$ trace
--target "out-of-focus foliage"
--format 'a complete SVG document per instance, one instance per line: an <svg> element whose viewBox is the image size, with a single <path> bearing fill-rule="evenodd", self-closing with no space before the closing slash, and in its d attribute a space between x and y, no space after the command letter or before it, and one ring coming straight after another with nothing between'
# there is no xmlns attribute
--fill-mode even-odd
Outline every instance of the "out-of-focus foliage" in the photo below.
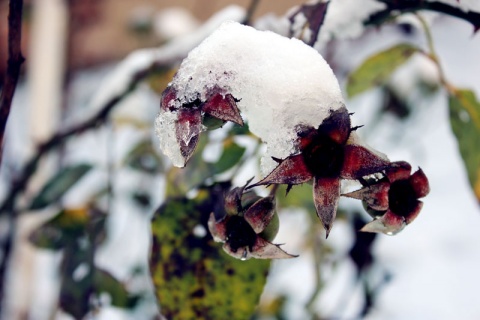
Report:
<svg viewBox="0 0 480 320"><path fill-rule="evenodd" d="M162 160L153 147L151 139L142 140L135 145L126 156L125 163L131 168L153 174L162 171L163 163L162 165Z"/></svg>
<svg viewBox="0 0 480 320"><path fill-rule="evenodd" d="M169 319L248 319L252 314L263 290L270 264L269 260L257 260L239 261L227 255L219 245L215 243L207 230L207 220L210 213L216 210L221 196L229 188L228 184L200 189L198 195L193 199L184 198L170 199L163 204L155 214L152 224L153 243L150 261L152 275L157 297L160 303L162 314Z"/></svg>
<svg viewBox="0 0 480 320"><path fill-rule="evenodd" d="M32 201L30 205L30 209L33 210L41 209L57 201L79 180L93 167L88 164L79 164L64 168L57 173L45 184L41 190Z"/></svg>
<svg viewBox="0 0 480 320"><path fill-rule="evenodd" d="M450 121L452 129L457 139L460 152L463 159L470 183L478 200L480 201L480 103L477 99L473 91L469 90L455 90L449 96Z"/></svg>
<svg viewBox="0 0 480 320"><path fill-rule="evenodd" d="M108 294L112 305L117 307L128 308L134 307L140 297L129 293L124 284L119 281L107 271L94 266L94 256L96 247L102 243L105 238L105 213L95 208L78 208L76 209L64 209L47 221L30 235L30 242L38 248L57 251L62 249L63 255L59 271L61 280L59 299L59 306L76 319L83 319L85 315L97 308L93 302L99 300L100 294Z"/></svg>
<svg viewBox="0 0 480 320"><path fill-rule="evenodd" d="M388 49L375 54L366 60L354 71L349 75L347 82L347 93L349 97L352 97L374 87L382 85L386 82L395 69L407 61L414 53L419 51L419 49L409 44L398 44Z"/></svg>

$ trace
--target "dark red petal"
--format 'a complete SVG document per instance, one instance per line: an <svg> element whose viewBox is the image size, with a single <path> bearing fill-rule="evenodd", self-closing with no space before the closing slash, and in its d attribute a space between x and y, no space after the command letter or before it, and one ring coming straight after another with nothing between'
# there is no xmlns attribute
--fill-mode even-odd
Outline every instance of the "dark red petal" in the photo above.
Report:
<svg viewBox="0 0 480 320"><path fill-rule="evenodd" d="M268 225L271 221L275 213L275 202L273 197L266 197L260 199L253 204L244 214L244 218L250 225L257 234L261 233Z"/></svg>
<svg viewBox="0 0 480 320"><path fill-rule="evenodd" d="M405 218L406 223L409 224L418 216L423 206L423 202L419 201L417 201L416 205L413 210L406 215Z"/></svg>
<svg viewBox="0 0 480 320"><path fill-rule="evenodd" d="M238 214L242 207L241 204L241 199L243 192L244 187L236 187L227 193L225 196L224 202L225 202L224 206L227 213L227 214L231 215Z"/></svg>
<svg viewBox="0 0 480 320"><path fill-rule="evenodd" d="M227 219L225 218L219 221L216 221L213 211L210 215L208 222L208 228L215 242L225 242L226 240L226 221Z"/></svg>
<svg viewBox="0 0 480 320"><path fill-rule="evenodd" d="M361 200L364 200L369 207L373 209L378 211L382 211L387 210L389 205L389 201L388 192L390 188L390 182L381 182L376 184L342 195L344 196Z"/></svg>
<svg viewBox="0 0 480 320"><path fill-rule="evenodd" d="M202 106L202 111L209 114L214 117L226 121L231 121L240 125L243 126L244 124L234 98L231 94L227 94L223 95L219 93L216 93L207 99L207 100Z"/></svg>
<svg viewBox="0 0 480 320"><path fill-rule="evenodd" d="M253 179L253 177L248 180L244 186L240 187L233 188L233 189L226 193L224 200L224 206L227 214L232 215L238 214L242 209L242 199L248 203L252 203L257 200L250 201L247 199L254 198L258 199L256 194L248 192L244 193L245 189Z"/></svg>
<svg viewBox="0 0 480 320"><path fill-rule="evenodd" d="M201 131L202 127L201 122L201 114L200 110L196 109L187 109L183 108L178 111L178 117L175 124L176 128L176 139L180 146L180 151L186 163L192 155L198 143L199 135Z"/></svg>
<svg viewBox="0 0 480 320"><path fill-rule="evenodd" d="M319 217L326 231L326 236L328 237L334 221L336 214L337 207L340 194L340 178L319 178L315 177L313 190L314 202L316 209L317 214Z"/></svg>
<svg viewBox="0 0 480 320"><path fill-rule="evenodd" d="M417 198L421 198L427 196L430 190L430 189L428 180L422 169L418 169L413 175L409 177L409 180L414 190L417 197Z"/></svg>
<svg viewBox="0 0 480 320"><path fill-rule="evenodd" d="M298 146L299 150L303 150L309 146L310 144L318 134L317 129L309 126L303 125L302 124L295 127L295 131L297 132L298 140Z"/></svg>
<svg viewBox="0 0 480 320"><path fill-rule="evenodd" d="M177 98L176 94L176 90L171 86L169 86L163 91L161 99L160 107L162 111L171 111L175 109L171 103Z"/></svg>
<svg viewBox="0 0 480 320"><path fill-rule="evenodd" d="M252 257L259 259L278 259L293 258L298 256L292 255L288 253L281 249L279 245L273 244L265 240L260 237L258 237L250 253Z"/></svg>
<svg viewBox="0 0 480 320"><path fill-rule="evenodd" d="M365 225L360 231L366 232L383 233L389 235L394 235L401 231L406 226L406 222L404 218L395 214L389 210L382 216Z"/></svg>
<svg viewBox="0 0 480 320"><path fill-rule="evenodd" d="M390 166L390 162L376 154L364 147L357 145L351 144L345 145L344 161L340 176L345 179L358 179L364 176L379 172L384 170Z"/></svg>
<svg viewBox="0 0 480 320"><path fill-rule="evenodd" d="M330 116L324 119L321 125L319 126L318 131L321 134L325 134L329 136L332 140L341 145L345 144L350 134L351 125L350 118L349 114L346 108L343 106L338 109L331 112Z"/></svg>
<svg viewBox="0 0 480 320"><path fill-rule="evenodd" d="M294 185L303 183L311 180L313 176L306 166L302 155L301 154L297 155L291 156L282 161L269 175L259 182L248 187L249 188L261 185L279 184L283 184Z"/></svg>
<svg viewBox="0 0 480 320"><path fill-rule="evenodd" d="M390 167L385 170L386 175L390 182L393 182L398 180L407 179L410 177L411 170L411 166L408 162L402 161L397 161L399 162L395 162L391 163Z"/></svg>

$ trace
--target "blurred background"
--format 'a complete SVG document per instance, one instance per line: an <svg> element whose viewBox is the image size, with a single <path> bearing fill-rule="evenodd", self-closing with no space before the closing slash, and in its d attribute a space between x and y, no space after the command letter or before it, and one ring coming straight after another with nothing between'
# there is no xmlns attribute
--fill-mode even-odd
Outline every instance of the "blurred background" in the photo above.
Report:
<svg viewBox="0 0 480 320"><path fill-rule="evenodd" d="M44 0L24 1L22 28L22 52L25 57L8 124L0 176L0 201L5 212L15 212L17 219L11 220L3 213L0 222L0 237L13 237L14 248L6 250L3 240L2 258L6 266L1 319L155 319L159 313L148 267L151 238L150 221L155 211L165 200L171 165L158 148L158 141L154 133L154 121L159 109L160 96L182 59L223 20L243 21L251 9L250 23L257 28L283 32L289 12L303 1L286 1ZM366 125L358 132L367 143L388 155L392 161L405 160L424 170L430 180L431 192L417 221L395 236L360 234L356 231L370 219L359 203L341 198L339 216L327 241L315 216L309 187L295 187L285 202L279 203L281 226L275 243L285 243L284 250L301 255L293 260L273 262L254 319L480 319L480 307L475 298L480 282L480 219L478 186L472 189L456 137L452 132L448 97L436 65L423 56L417 54L395 71L388 81L365 93L351 98L344 94L354 125ZM389 22L345 32L327 30L315 46L329 63L344 90L348 75L368 57L396 44L405 42L428 48L427 38L421 23L414 15L404 14ZM480 94L480 37L468 22L442 14L422 11L447 80L457 87ZM340 1L346 4L327 14L327 19L339 21L339 27L364 21L372 12L358 13L363 5ZM0 0L0 82L6 71L8 1ZM249 149L249 142L237 141L255 161L233 181L237 186L258 172L258 155ZM204 153L206 159L223 147L214 134L209 140L213 147ZM474 154L478 154L480 138L475 132L467 136ZM473 116L465 114L466 124Z"/></svg>

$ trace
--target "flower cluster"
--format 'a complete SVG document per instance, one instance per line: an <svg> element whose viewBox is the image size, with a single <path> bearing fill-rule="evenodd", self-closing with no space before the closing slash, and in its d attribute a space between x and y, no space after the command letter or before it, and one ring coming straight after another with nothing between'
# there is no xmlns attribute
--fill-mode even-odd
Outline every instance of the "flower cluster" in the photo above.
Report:
<svg viewBox="0 0 480 320"><path fill-rule="evenodd" d="M270 242L276 235L278 231L279 222L275 207L275 200L273 195L263 198L257 196L252 192L248 192L244 193L245 186L235 188L226 194L225 199L225 213L218 221L212 211L208 223L209 230L215 241L224 243L223 248L225 252L232 256L242 260L246 260L252 257L262 259L268 259L291 258L296 257L281 249L279 245L274 244Z"/></svg>
<svg viewBox="0 0 480 320"><path fill-rule="evenodd" d="M199 98L187 103L185 103L178 107L176 102L180 100L174 87L170 86L163 92L160 107L160 112L163 113L167 112L176 113L177 119L175 122L175 135L185 165L192 155L198 143L200 133L203 131L203 124L207 117L213 118L223 121L231 121L242 126L244 124L236 104L237 101L232 95L217 87L211 89L206 96L205 102Z"/></svg>
<svg viewBox="0 0 480 320"><path fill-rule="evenodd" d="M389 235L393 235L401 231L404 227L412 222L418 215L423 205L418 199L426 196L429 192L429 184L427 178L422 170L418 169L415 173L411 174L411 166L407 162L402 161L392 163L390 167L385 170L385 177L372 183L359 190L350 193L344 194L344 196L357 199L364 201L368 211L374 215L375 219L362 228L361 231L372 232L381 232Z"/></svg>
<svg viewBox="0 0 480 320"><path fill-rule="evenodd" d="M335 218L340 192L340 179L359 179L365 176L385 170L391 166L388 160L356 142L356 138L352 133L357 127L351 128L350 115L346 108L343 107L337 110L331 111L329 116L317 128L307 127L299 127L297 144L299 152L282 160L274 159L279 163L277 167L261 181L251 186L278 184L288 184L288 191L292 186L313 180L313 197L317 214L323 224L328 236Z"/></svg>

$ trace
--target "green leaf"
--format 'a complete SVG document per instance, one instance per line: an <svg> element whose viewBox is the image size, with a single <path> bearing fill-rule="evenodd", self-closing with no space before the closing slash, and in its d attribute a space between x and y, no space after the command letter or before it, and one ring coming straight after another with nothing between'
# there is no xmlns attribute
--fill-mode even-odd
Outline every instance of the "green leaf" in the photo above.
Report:
<svg viewBox="0 0 480 320"><path fill-rule="evenodd" d="M196 149L192 157L184 168L171 167L167 173L167 181L166 183L167 187L166 196L168 197L183 196L194 187L195 187L204 182L206 178L212 176L212 168L203 158L202 154L205 147L209 141L208 135L200 135L199 141Z"/></svg>
<svg viewBox="0 0 480 320"><path fill-rule="evenodd" d="M42 189L36 196L33 200L30 205L30 210L36 210L41 209L49 205L58 200L79 180L93 167L88 164L80 164L78 165L70 166L63 169L48 181Z"/></svg>
<svg viewBox="0 0 480 320"><path fill-rule="evenodd" d="M313 196L312 185L309 183L298 185L294 185L287 195L285 197L287 186L282 184L277 192L277 202L281 208L291 207L304 208L310 211L316 212L315 207L313 201Z"/></svg>
<svg viewBox="0 0 480 320"><path fill-rule="evenodd" d="M106 214L95 209L85 207L73 209L64 209L54 216L45 222L30 234L29 241L38 248L54 250L62 249L76 242L81 237L89 235L93 236L91 238L95 240L95 244L101 243L105 237L105 232L104 230L106 218Z"/></svg>
<svg viewBox="0 0 480 320"><path fill-rule="evenodd" d="M457 138L459 150L466 168L471 186L478 200L480 201L480 103L477 99L473 91L467 90L455 90L449 97L450 122L453 132Z"/></svg>
<svg viewBox="0 0 480 320"><path fill-rule="evenodd" d="M234 142L232 138L229 138L224 141L223 151L219 159L213 166L213 173L216 174L226 171L236 165L245 153L246 148L240 146Z"/></svg>
<svg viewBox="0 0 480 320"><path fill-rule="evenodd" d="M97 268L96 267L93 278L95 290L97 294L106 293L110 296L112 305L118 307L131 309L136 305L140 298L140 296L130 294L127 290L124 284L115 278L112 274L107 271Z"/></svg>
<svg viewBox="0 0 480 320"><path fill-rule="evenodd" d="M351 73L347 80L347 93L350 98L373 87L384 84L395 70L395 69L403 64L415 53L419 51L419 49L409 44L400 44L378 53L365 60L361 66Z"/></svg>
<svg viewBox="0 0 480 320"><path fill-rule="evenodd" d="M131 168L149 173L157 173L163 170L162 160L155 150L152 144L151 140L147 139L141 141L133 147L127 155L125 159L125 163Z"/></svg>
<svg viewBox="0 0 480 320"><path fill-rule="evenodd" d="M169 200L157 211L152 222L153 245L150 260L150 268L162 314L168 319L249 319L253 313L264 287L270 263L268 260L255 260L241 261L233 258L224 253L219 243L215 243L208 232L204 235L192 230L202 228L207 229L206 222L218 198L209 191L201 190L195 201L184 198Z"/></svg>

